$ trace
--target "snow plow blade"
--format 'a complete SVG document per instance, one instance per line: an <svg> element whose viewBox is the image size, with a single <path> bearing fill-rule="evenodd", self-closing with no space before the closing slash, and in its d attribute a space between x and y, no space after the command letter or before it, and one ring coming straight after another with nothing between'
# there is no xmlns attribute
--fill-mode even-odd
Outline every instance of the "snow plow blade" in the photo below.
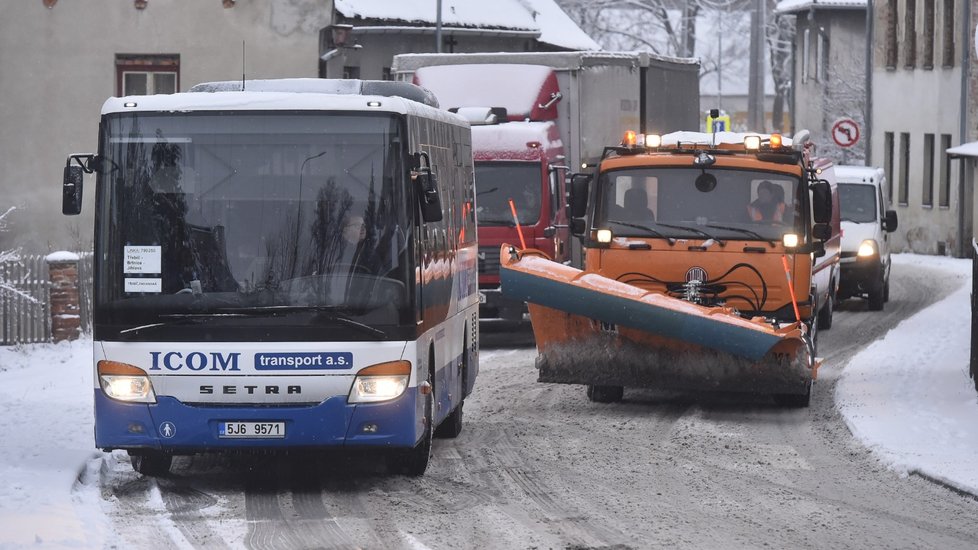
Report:
<svg viewBox="0 0 978 550"><path fill-rule="evenodd" d="M804 327L800 322L777 328L762 318L745 319L729 308L700 306L551 261L543 252L531 249L520 250L504 243L499 254L502 291L507 297L527 301L538 351L537 364L540 382L692 390L707 390L796 395L807 395L818 370Z"/></svg>

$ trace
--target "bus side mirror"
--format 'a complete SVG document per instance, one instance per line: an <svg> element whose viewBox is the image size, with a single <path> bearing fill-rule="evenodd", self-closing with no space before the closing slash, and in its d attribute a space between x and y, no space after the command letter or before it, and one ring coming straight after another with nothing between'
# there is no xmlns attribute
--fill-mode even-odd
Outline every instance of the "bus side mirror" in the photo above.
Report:
<svg viewBox="0 0 978 550"><path fill-rule="evenodd" d="M813 219L816 224L831 222L832 216L832 197L830 184L825 180L820 180L810 185L812 196Z"/></svg>
<svg viewBox="0 0 978 550"><path fill-rule="evenodd" d="M64 168L63 185L63 196L62 211L64 215L76 215L80 214L82 205L83 179L84 173L83 167L76 165L69 165Z"/></svg>
<svg viewBox="0 0 978 550"><path fill-rule="evenodd" d="M893 210L886 210L882 228L887 232L892 232L896 230L898 225L897 213Z"/></svg>
<svg viewBox="0 0 978 550"><path fill-rule="evenodd" d="M416 181L423 222L437 222L442 220L443 216L437 184L437 176L428 168L422 168L420 172L416 176Z"/></svg>

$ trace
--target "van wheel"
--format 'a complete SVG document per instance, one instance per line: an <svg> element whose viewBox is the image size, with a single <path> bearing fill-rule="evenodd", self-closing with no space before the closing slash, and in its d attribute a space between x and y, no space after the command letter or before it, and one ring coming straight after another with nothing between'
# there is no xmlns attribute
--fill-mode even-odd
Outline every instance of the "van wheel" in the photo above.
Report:
<svg viewBox="0 0 978 550"><path fill-rule="evenodd" d="M890 288L889 279L887 278L884 283L883 296L884 303L885 302L889 302L890 298Z"/></svg>
<svg viewBox="0 0 978 550"><path fill-rule="evenodd" d="M834 310L834 305L835 299L832 292L830 291L827 296L826 302L819 311L818 316L818 328L822 330L828 330L832 327Z"/></svg>
<svg viewBox="0 0 978 550"><path fill-rule="evenodd" d="M886 284L881 281L879 285L868 293L868 309L872 311L879 311L883 310L886 298L886 294L885 290Z"/></svg>
<svg viewBox="0 0 978 550"><path fill-rule="evenodd" d="M148 450L143 451L130 451L130 459L133 470L143 475L153 477L161 477L168 474L172 463L172 455L158 451Z"/></svg>
<svg viewBox="0 0 978 550"><path fill-rule="evenodd" d="M588 399L593 402L604 403L620 402L623 397L623 386L597 385L588 385L586 392Z"/></svg>

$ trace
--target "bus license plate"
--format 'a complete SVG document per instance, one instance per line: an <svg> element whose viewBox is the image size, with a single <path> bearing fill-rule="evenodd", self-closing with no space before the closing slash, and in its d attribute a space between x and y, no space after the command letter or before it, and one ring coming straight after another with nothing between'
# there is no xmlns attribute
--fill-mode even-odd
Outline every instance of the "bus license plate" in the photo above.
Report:
<svg viewBox="0 0 978 550"><path fill-rule="evenodd" d="M262 422L236 421L234 422L219 422L219 438L285 438L285 422Z"/></svg>

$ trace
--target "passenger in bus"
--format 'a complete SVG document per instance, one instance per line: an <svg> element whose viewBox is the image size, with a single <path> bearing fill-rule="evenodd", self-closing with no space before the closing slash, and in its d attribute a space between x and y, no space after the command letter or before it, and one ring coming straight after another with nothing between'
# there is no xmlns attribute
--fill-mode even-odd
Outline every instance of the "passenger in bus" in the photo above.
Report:
<svg viewBox="0 0 978 550"><path fill-rule="evenodd" d="M784 217L785 205L783 198L783 189L779 186L767 180L763 180L758 186L757 191L757 198L748 205L748 213L752 221L782 222ZM777 190L781 190L780 197L776 194Z"/></svg>

